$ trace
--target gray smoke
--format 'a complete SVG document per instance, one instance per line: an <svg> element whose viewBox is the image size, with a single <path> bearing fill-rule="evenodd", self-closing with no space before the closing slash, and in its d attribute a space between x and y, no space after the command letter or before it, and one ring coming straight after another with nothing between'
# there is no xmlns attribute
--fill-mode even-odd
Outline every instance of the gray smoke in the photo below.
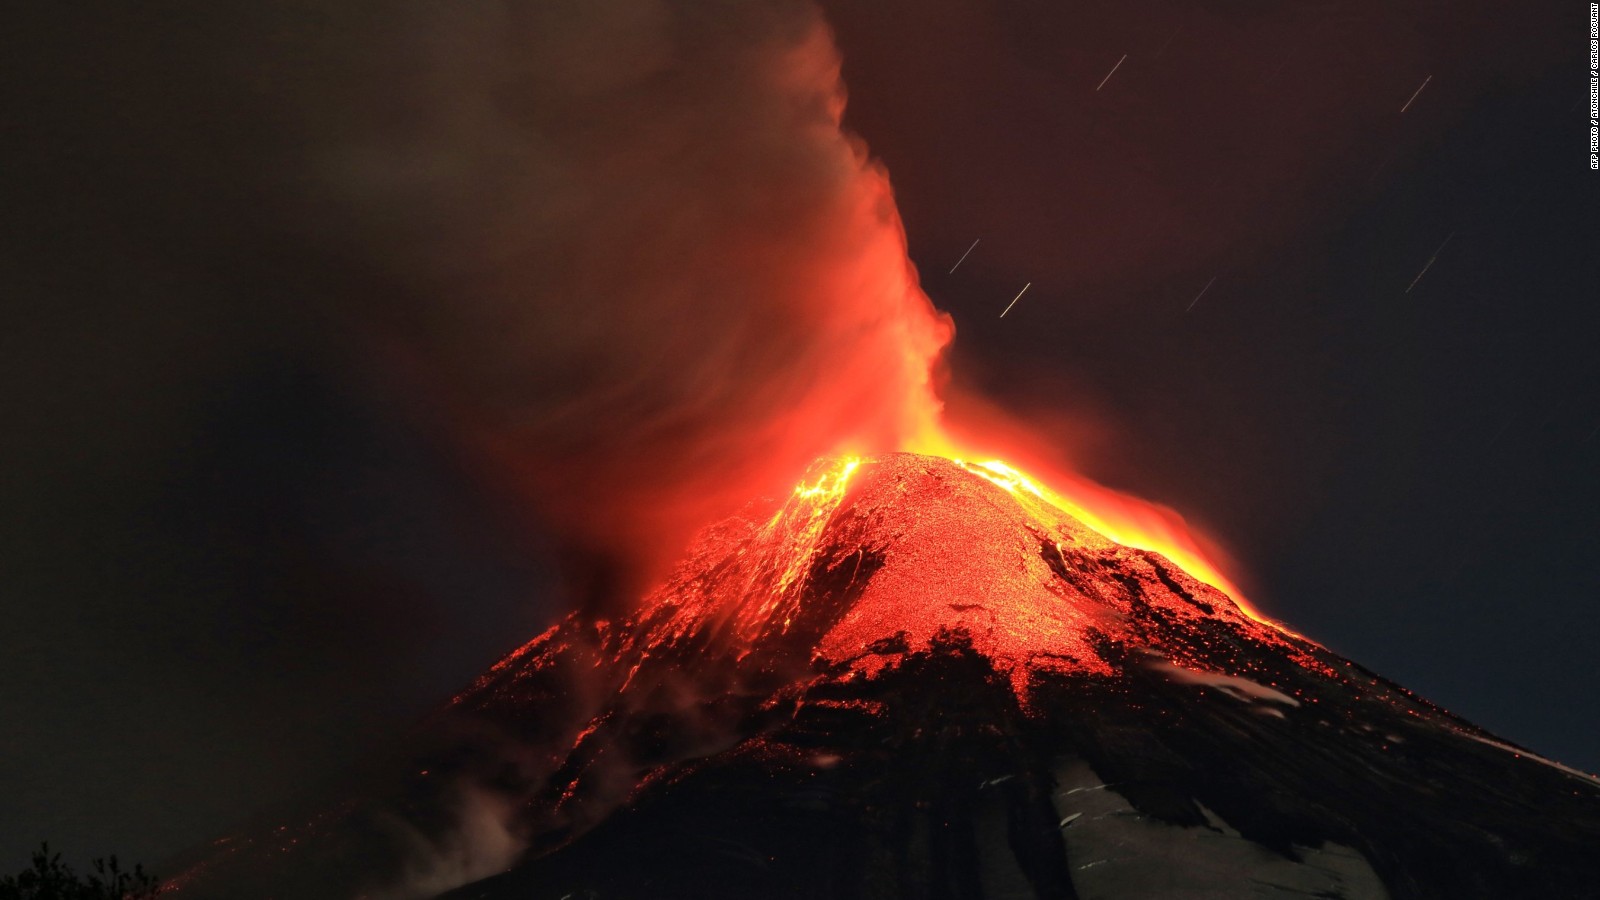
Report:
<svg viewBox="0 0 1600 900"><path fill-rule="evenodd" d="M244 78L268 86L288 139L273 160L273 213L293 246L325 267L336 321L377 342L386 364L442 411L487 478L538 506L560 532L648 577L677 554L691 529L793 479L815 455L843 448L889 449L934 414L928 374L951 329L918 288L885 174L840 126L844 99L831 34L810 2L571 1L472 5L397 3L332 12L306 5L266 25L265 53L240 65Z"/></svg>
<svg viewBox="0 0 1600 900"><path fill-rule="evenodd" d="M6 705L40 730L28 753L0 767L0 784L24 785L10 844L93 830L126 856L156 853L309 781L360 742L329 739L340 722L369 741L433 690L424 639L462 640L479 598L507 595L519 574L474 569L507 554L460 520L486 507L524 517L603 577L585 587L599 603L630 600L674 558L693 530L762 493L786 491L818 453L890 449L937 414L929 376L952 329L918 288L886 175L840 124L844 100L832 36L814 5L798 0L547 0L474 4L276 0L272 3L38 6L0 37L17 127L4 129L6 211L0 277L17 302L0 342L8 384L5 587L25 603L1 648L25 670ZM429 458L366 471L393 431L445 448L476 480L473 500ZM476 871L482 859L447 846L415 872ZM112 719L125 751L82 749ZM234 751L222 760L203 749L219 731ZM394 513L397 541L368 519Z"/></svg>

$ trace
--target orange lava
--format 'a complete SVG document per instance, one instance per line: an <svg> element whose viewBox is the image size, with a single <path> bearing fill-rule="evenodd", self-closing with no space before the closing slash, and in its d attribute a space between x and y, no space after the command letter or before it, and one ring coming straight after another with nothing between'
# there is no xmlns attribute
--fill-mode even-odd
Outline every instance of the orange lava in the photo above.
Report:
<svg viewBox="0 0 1600 900"><path fill-rule="evenodd" d="M1113 540L1089 523L1101 521L1001 462L973 463L903 452L870 458L845 457L822 460L775 510L728 520L705 532L673 578L650 595L634 622L601 623L601 656L621 660L626 674L618 688L652 691L682 676L682 665L714 668L711 646L722 646L740 668L777 675L800 659L850 667L871 678L898 659L954 633L963 633L1023 697L1033 672L1044 670L1094 676L1111 676L1115 667L1100 649L1104 640L1171 658L1184 652L1140 625L1156 606L1169 633L1194 636L1219 623L1261 641L1283 644L1289 635L1243 610L1221 590L1189 574L1177 562Z"/></svg>
<svg viewBox="0 0 1600 900"><path fill-rule="evenodd" d="M1225 593L1249 618L1284 630L1284 626L1252 608L1241 591L1209 556L1181 516L1169 508L1107 488L1080 476L1056 473L1049 479L1056 489L1046 486L1007 463L993 457L993 449L962 445L943 428L930 428L902 448L909 452L942 456L1004 488L1025 504L1046 506L1065 513L1117 544L1160 553L1193 577Z"/></svg>

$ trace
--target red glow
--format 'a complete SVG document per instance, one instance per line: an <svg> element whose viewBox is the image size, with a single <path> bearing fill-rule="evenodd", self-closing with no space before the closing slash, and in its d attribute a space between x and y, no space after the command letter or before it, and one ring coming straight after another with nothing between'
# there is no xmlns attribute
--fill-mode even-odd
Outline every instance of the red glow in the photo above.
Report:
<svg viewBox="0 0 1600 900"><path fill-rule="evenodd" d="M1036 475L1026 493L1047 499L1114 541L1162 553L1193 575L1239 598L1237 587L1173 511L1111 491L1023 452L1027 440L967 436L971 423L946 417L937 376L955 328L919 285L887 171L843 125L844 97L839 57L826 22L810 10L771 34L759 53L739 37L736 71L677 87L703 91L662 104L652 88L633 102L585 106L594 121L548 148L570 188L554 199L539 192L526 213L483 225L493 251L457 259L433 281L450 285L449 302L392 322L394 348L455 419L496 491L512 491L614 582L595 587L630 601L666 574L696 530L733 512L752 497L782 491L818 456L909 451L965 460L1002 460ZM761 35L772 26L764 12L745 24ZM718 27L716 39L742 32Z"/></svg>
<svg viewBox="0 0 1600 900"><path fill-rule="evenodd" d="M1186 653L1178 644L1167 646L1137 625L1152 607L1170 624L1217 621L1302 657L1307 645L1261 621L1182 568L1121 544L1088 523L1104 521L999 462L969 463L923 455L895 454L873 458L841 457L822 460L773 512L734 518L705 531L674 577L651 594L633 622L598 623L605 656L624 661L618 691L680 678L685 648L697 647L705 634L718 634L739 663L766 669L791 651L828 664L848 664L868 677L950 631L970 635L975 648L1011 679L1020 698L1036 670L1109 677L1116 669L1099 648L1103 639L1173 657ZM500 675L496 670L460 699L479 693ZM515 654L543 653L547 635ZM872 650L887 640L902 641L905 651Z"/></svg>
<svg viewBox="0 0 1600 900"><path fill-rule="evenodd" d="M1007 463L981 453L961 452L947 436L939 434L931 441L907 448L916 452L937 452L1009 491L1026 505L1050 507L1065 513L1115 543L1161 554L1193 577L1225 593L1249 618L1281 628L1281 624L1262 615L1248 603L1239 589L1209 557L1182 517L1172 509L1103 487L1081 476L1064 473L1053 475L1049 488Z"/></svg>
<svg viewBox="0 0 1600 900"><path fill-rule="evenodd" d="M942 405L930 391L919 400L927 409L911 420L921 426L906 433L897 450L948 458L1012 493L1026 504L1046 506L1065 513L1114 543L1161 554L1193 577L1225 593L1251 619L1283 629L1283 625L1263 615L1248 602L1235 582L1224 574L1224 568L1179 513L1168 507L1114 490L1042 459L1049 455L1036 449L1040 440L993 410L984 413L983 438L971 436L972 426L958 427L944 416ZM1020 457L1028 459L1027 468L1039 476L1026 475L1015 461Z"/></svg>

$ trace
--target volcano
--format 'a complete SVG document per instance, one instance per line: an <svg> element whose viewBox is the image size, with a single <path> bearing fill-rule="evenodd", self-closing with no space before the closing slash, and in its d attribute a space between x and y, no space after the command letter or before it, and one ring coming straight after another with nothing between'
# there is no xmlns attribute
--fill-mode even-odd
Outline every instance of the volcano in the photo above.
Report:
<svg viewBox="0 0 1600 900"><path fill-rule="evenodd" d="M1005 466L895 453L875 458L822 460L789 498L758 503L704 533L673 575L629 616L605 621L575 613L502 660L419 729L413 746L369 771L372 790L308 823L229 843L172 885L183 895L240 897L667 898L1600 897L1600 782L1508 743L1243 607L1157 553L1114 543L1081 522L1068 505Z"/></svg>

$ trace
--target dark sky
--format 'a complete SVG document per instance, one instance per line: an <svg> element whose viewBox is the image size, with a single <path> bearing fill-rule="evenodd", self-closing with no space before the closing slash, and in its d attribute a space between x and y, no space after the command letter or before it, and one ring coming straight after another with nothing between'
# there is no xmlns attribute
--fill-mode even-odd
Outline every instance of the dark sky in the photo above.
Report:
<svg viewBox="0 0 1600 900"><path fill-rule="evenodd" d="M1600 708L1592 649L1600 640L1600 402L1594 173L1587 170L1581 9L1574 3L1508 11L1491 4L1099 3L829 2L851 93L847 120L888 166L925 289L955 320L954 376L1057 438L1064 454L1103 482L1174 506L1232 551L1254 603L1311 637L1512 740L1588 771L1600 769ZM112 851L152 860L309 796L561 609L553 546L454 456L434 419L324 336L314 293L326 285L246 240L264 198L209 147L282 139L270 118L210 115L251 102L186 67L195 24L61 14L12 33L22 123L6 132L4 251L5 500L0 509L5 620L0 630L0 860L10 865L43 837L80 856ZM241 132L197 143L192 118ZM1026 283L1033 285L1003 321L998 313Z"/></svg>

